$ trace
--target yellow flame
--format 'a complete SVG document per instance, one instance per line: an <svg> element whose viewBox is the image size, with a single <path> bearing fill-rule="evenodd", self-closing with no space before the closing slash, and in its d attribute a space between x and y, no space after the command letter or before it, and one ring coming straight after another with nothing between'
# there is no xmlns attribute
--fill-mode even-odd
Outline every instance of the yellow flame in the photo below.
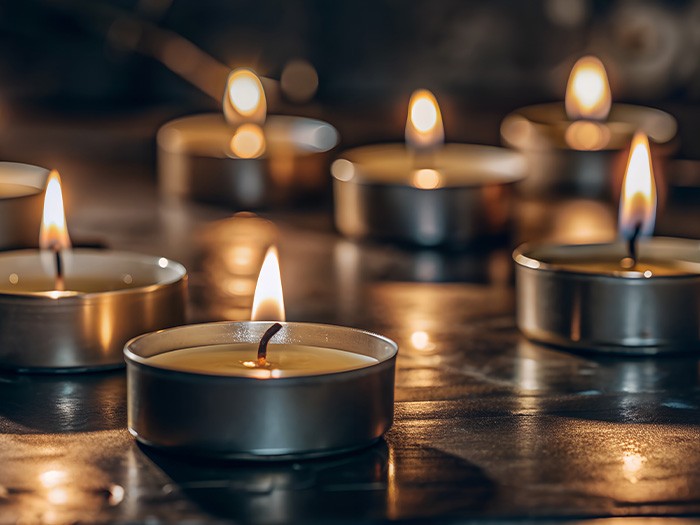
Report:
<svg viewBox="0 0 700 525"><path fill-rule="evenodd" d="M274 247L270 247L267 252L258 278L254 296L251 319L255 321L261 320L266 321L285 321L285 314L281 278L277 249Z"/></svg>
<svg viewBox="0 0 700 525"><path fill-rule="evenodd" d="M637 132L632 141L629 158L624 177L620 201L619 222L618 228L623 237L629 238L638 226L642 235L652 235L654 227L656 210L656 191L649 144L647 136L641 132Z"/></svg>
<svg viewBox="0 0 700 525"><path fill-rule="evenodd" d="M67 229L62 193L60 177L57 171L53 170L49 176L46 189L43 213L43 219L41 224L39 244L42 249L46 249L61 250L70 248L71 244Z"/></svg>
<svg viewBox="0 0 700 525"><path fill-rule="evenodd" d="M565 100L565 104L567 115L571 119L605 120L608 116L611 106L611 92L605 68L601 61L593 56L585 56L578 60L573 68L568 81Z"/></svg>
<svg viewBox="0 0 700 525"><path fill-rule="evenodd" d="M266 142L263 129L259 125L252 123L246 123L239 126L232 137L230 144L231 150L235 156L243 159L258 158L265 152L266 146Z"/></svg>
<svg viewBox="0 0 700 525"><path fill-rule="evenodd" d="M237 125L246 122L261 124L265 121L267 108L265 95L262 84L258 76L250 69L241 68L231 72L228 78L224 99L224 115L229 123Z"/></svg>
<svg viewBox="0 0 700 525"><path fill-rule="evenodd" d="M444 143L444 130L441 113L435 97L430 91L422 89L414 92L411 97L409 103L409 108L405 132L406 142L411 146L418 149L430 148L438 145Z"/></svg>

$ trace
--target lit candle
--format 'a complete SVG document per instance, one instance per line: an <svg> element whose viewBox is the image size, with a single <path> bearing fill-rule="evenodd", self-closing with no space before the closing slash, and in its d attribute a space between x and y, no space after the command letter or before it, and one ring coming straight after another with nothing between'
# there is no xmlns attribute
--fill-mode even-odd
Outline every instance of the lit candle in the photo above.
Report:
<svg viewBox="0 0 700 525"><path fill-rule="evenodd" d="M41 250L23 250L0 253L0 368L27 371L58 369L72 371L123 366L122 348L125 342L134 335L183 323L185 310L186 272L182 266L168 259L108 250L71 249L64 213L58 172L52 172L47 183L46 200L40 234Z"/></svg>
<svg viewBox="0 0 700 525"><path fill-rule="evenodd" d="M393 388L397 345L386 338L359 330L337 326L285 322L280 274L276 250L270 248L261 270L254 300L253 321L213 323L180 327L138 337L127 344L124 351L127 360L129 428L139 441L151 445L203 455L258 458L323 455L366 446L381 438L393 421ZM178 404L175 414L172 399L174 395L188 402Z"/></svg>
<svg viewBox="0 0 700 525"><path fill-rule="evenodd" d="M669 114L653 108L623 104L612 104L612 96L605 67L600 60L592 56L585 56L578 60L572 69L566 89L565 103L542 104L519 109L506 117L501 126L501 134L505 143L523 152L528 159L529 173L521 188L526 195L539 196L544 192L563 193L586 197L610 196L619 187L625 153L632 137L637 130L644 131L656 144L668 146L654 148L661 159L667 155L677 128L675 119Z"/></svg>
<svg viewBox="0 0 700 525"><path fill-rule="evenodd" d="M8 162L0 162L0 249L30 247L35 247L37 240L36 233L41 223L42 197L49 171L43 168L31 165Z"/></svg>
<svg viewBox="0 0 700 525"><path fill-rule="evenodd" d="M621 353L651 353L685 350L697 350L700 342L700 304L697 299L700 289L700 242L686 239L651 238L655 220L656 194L649 145L645 135L641 133L634 136L625 174L620 204L619 241L614 243L586 245L525 245L515 250L517 294L517 319L519 328L531 339L563 346Z"/></svg>
<svg viewBox="0 0 700 525"><path fill-rule="evenodd" d="M335 147L339 139L337 131L328 123L318 120L293 116L268 116L266 99L260 79L250 69L235 69L229 76L223 99L223 112L190 116L174 120L164 125L158 133L158 167L161 190L165 195L219 203L239 208L257 208L284 203L318 193L327 183L328 151Z"/></svg>
<svg viewBox="0 0 700 525"><path fill-rule="evenodd" d="M332 166L331 172L334 178L335 220L337 228L347 237L391 239L427 246L444 245L460 245L485 237L503 235L509 223L511 186L522 178L524 167L520 156L501 148L460 144L444 144L444 132L440 110L434 95L426 90L418 90L411 96L405 133L407 143L365 146L346 151Z"/></svg>

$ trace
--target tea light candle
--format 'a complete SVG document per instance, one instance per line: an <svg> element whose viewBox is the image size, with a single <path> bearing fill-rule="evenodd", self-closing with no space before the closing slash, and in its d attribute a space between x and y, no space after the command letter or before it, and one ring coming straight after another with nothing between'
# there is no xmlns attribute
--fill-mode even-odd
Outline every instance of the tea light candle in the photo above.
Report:
<svg viewBox="0 0 700 525"><path fill-rule="evenodd" d="M43 194L49 171L40 167L24 164L9 162L0 162L0 249L33 247L37 245L37 233L41 222Z"/></svg>
<svg viewBox="0 0 700 525"><path fill-rule="evenodd" d="M365 447L379 439L392 425L396 344L381 336L360 330L328 325L259 321L213 323L184 326L138 337L126 344L129 431L141 442L151 446L197 455L257 459L282 459L288 457L313 457ZM253 308L253 319L284 319L277 254L272 248L265 258L258 282ZM188 400L183 403L171 403L174 398Z"/></svg>
<svg viewBox="0 0 700 525"><path fill-rule="evenodd" d="M621 198L619 226L623 241L590 245L523 245L515 251L517 308L517 323L521 331L532 340L566 347L604 352L646 354L679 351L698 351L700 344L700 242L691 240L666 238L643 238L653 233L656 199L649 148L646 137L639 133L633 141Z"/></svg>
<svg viewBox="0 0 700 525"><path fill-rule="evenodd" d="M460 144L443 144L444 133L440 111L434 96L425 89L412 94L406 126L406 144L373 145L347 150L332 166L336 226L342 234L355 239L372 238L394 240L424 246L448 245L460 246L478 239L506 234L509 225L512 185L523 177L525 166L519 155L500 148Z"/></svg>
<svg viewBox="0 0 700 525"><path fill-rule="evenodd" d="M676 136L677 123L672 116L658 109L624 104L613 104L606 71L601 61L591 55L578 60L571 72L566 92L565 104L557 103L537 105L519 109L507 116L500 127L504 143L521 151L528 160L528 176L519 187L524 194L537 196L545 193L563 193L583 197L610 197L619 187L623 173L626 150L636 130L644 131L657 145L654 150L658 165L672 149L672 139Z"/></svg>
<svg viewBox="0 0 700 525"><path fill-rule="evenodd" d="M0 254L0 368L22 371L80 371L123 366L122 347L128 339L141 333L181 324L185 315L186 271L181 265L168 259L108 250L71 249L65 223L59 178L53 171L47 184L45 210L41 231L43 249L11 251ZM57 273L56 261L60 259L60 272Z"/></svg>
<svg viewBox="0 0 700 525"><path fill-rule="evenodd" d="M335 128L326 122L314 119L291 116L267 116L265 96L260 80L251 70L237 69L230 74L224 96L223 113L195 115L174 120L164 125L158 132L158 167L160 188L164 195L222 204L236 208L252 209L288 203L320 192L327 184L328 152L338 144L339 136Z"/></svg>

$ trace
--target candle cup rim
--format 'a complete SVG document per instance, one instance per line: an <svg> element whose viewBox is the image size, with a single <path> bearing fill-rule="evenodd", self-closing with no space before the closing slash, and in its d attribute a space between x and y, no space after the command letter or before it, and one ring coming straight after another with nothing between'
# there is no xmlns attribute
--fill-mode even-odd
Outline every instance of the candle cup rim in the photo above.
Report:
<svg viewBox="0 0 700 525"><path fill-rule="evenodd" d="M46 182L50 173L50 169L40 166L26 163L7 161L0 161L0 169L5 168L13 169L12 168L25 170L28 173L22 174L17 174L14 176L32 175L43 179L42 183L38 184L33 182L21 181L6 182L28 187L37 190L31 193L12 196L6 196L0 197L0 201L13 201L23 199L32 199L42 194L45 190Z"/></svg>
<svg viewBox="0 0 700 525"><path fill-rule="evenodd" d="M150 293L188 280L188 274L184 265L172 259L127 251L117 250L106 250L90 248L77 248L71 250L73 255L86 254L108 254L112 256L122 256L126 259L144 262L152 262L161 269L170 268L174 271L174 277L157 282L140 286L111 290L84 292L67 290L63 291L48 290L44 291L18 291L0 290L0 300L6 299L36 301L48 300L55 301L79 301L84 302L94 299L112 296L137 295ZM25 249L0 252L0 258L11 255L27 255L34 254L41 255L41 250L35 249ZM167 261L166 267L162 267L157 263L161 258Z"/></svg>
<svg viewBox="0 0 700 525"><path fill-rule="evenodd" d="M525 269L550 273L584 277L591 279L617 280L624 279L632 281L685 280L700 279L700 261L690 263L698 266L698 273L689 272L673 275L652 275L646 278L642 272L621 269L619 273L597 273L558 267L556 263L544 261L530 255L535 250L552 248L575 249L582 249L596 247L624 246L624 242L616 241L607 243L571 244L560 244L552 242L527 242L516 247L512 254L512 258L516 265ZM694 246L698 248L698 253L700 257L700 241L692 239L655 236L639 241L643 244L653 243L658 244L671 242L684 244L689 247Z"/></svg>
<svg viewBox="0 0 700 525"><path fill-rule="evenodd" d="M344 376L348 374L361 373L392 362L397 358L399 348L397 343L388 337L366 330L338 325L319 323L277 321L285 327L302 325L321 329L344 330L382 341L390 350L390 354L381 358L373 356L377 359L377 363L372 363L358 368L321 373L283 377L274 377L262 379L253 377L231 375L212 372L198 372L174 369L148 362L148 358L140 354L134 346L151 338L160 336L165 332L173 333L177 331L202 330L208 327L240 326L252 324L267 328L273 321L219 321L204 323L188 324L164 329L134 337L125 343L123 352L126 362L168 374L177 374L189 377L205 377L234 382L243 381L248 382L263 381L282 382L287 383L292 382L317 381L318 378ZM257 340L252 341L230 341L231 344L239 343L257 343ZM153 355L179 350L184 348L173 348ZM352 353L351 351L338 349Z"/></svg>

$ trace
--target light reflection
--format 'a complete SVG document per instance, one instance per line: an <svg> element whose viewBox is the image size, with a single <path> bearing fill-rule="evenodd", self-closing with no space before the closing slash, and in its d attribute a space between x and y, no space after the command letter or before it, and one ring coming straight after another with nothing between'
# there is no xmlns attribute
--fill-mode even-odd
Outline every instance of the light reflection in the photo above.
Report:
<svg viewBox="0 0 700 525"><path fill-rule="evenodd" d="M259 125L252 123L245 123L238 127L231 138L230 145L231 151L237 158L246 159L257 158L264 154L266 147L265 136L263 130Z"/></svg>
<svg viewBox="0 0 700 525"><path fill-rule="evenodd" d="M627 450L623 452L622 461L622 468L624 477L631 483L635 484L639 481L641 472L647 460L647 458L636 450Z"/></svg>
<svg viewBox="0 0 700 525"><path fill-rule="evenodd" d="M415 171L413 177L413 184L416 188L423 189L437 189L441 184L441 173L434 169L429 169L420 169Z"/></svg>

